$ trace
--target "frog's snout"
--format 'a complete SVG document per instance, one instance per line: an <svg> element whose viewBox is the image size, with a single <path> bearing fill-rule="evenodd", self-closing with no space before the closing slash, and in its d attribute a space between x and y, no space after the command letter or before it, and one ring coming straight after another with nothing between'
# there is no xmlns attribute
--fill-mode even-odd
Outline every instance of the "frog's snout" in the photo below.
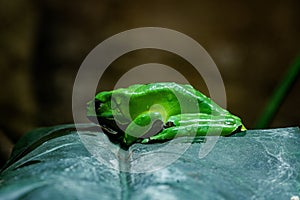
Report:
<svg viewBox="0 0 300 200"><path fill-rule="evenodd" d="M87 104L87 113L88 117L93 117L97 116L97 109L101 107L99 106L103 106L101 105L104 103L99 100L95 99L96 100L89 101Z"/></svg>

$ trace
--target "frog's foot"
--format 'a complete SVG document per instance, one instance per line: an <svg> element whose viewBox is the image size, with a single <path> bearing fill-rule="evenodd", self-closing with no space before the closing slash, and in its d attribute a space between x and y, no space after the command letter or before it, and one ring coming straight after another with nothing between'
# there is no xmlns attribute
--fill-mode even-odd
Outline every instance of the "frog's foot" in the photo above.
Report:
<svg viewBox="0 0 300 200"><path fill-rule="evenodd" d="M123 139L123 143L122 146L129 146L135 142L140 139L148 138L162 131L163 127L163 122L162 115L158 112L147 112L149 113L144 113L135 118L129 125L126 129L125 131L125 135Z"/></svg>
<svg viewBox="0 0 300 200"><path fill-rule="evenodd" d="M196 130L197 130L195 126L183 127L178 126L174 126L165 129L161 132L148 138L143 139L143 140L140 142L144 144L149 143L163 142L166 141L173 139L176 137L188 136L192 137L196 135Z"/></svg>
<svg viewBox="0 0 300 200"><path fill-rule="evenodd" d="M141 141L142 144L150 143L161 142L173 139L176 136L177 132L176 130L172 129L168 128L170 129L166 129L162 132L156 135L146 138Z"/></svg>

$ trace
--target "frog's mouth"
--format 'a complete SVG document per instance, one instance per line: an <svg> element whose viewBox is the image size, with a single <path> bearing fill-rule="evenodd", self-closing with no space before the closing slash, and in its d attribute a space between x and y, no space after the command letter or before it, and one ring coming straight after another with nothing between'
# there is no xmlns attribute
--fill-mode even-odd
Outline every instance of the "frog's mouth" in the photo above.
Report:
<svg viewBox="0 0 300 200"><path fill-rule="evenodd" d="M113 141L117 141L122 139L121 138L124 134L124 129L122 130L123 127L116 123L116 122L111 112L106 112L103 116L103 113L100 114L102 115L98 115L96 112L97 108L99 109L105 103L96 99L94 101L90 101L88 104L87 111L87 118L92 122L96 124L100 125L100 126L105 134Z"/></svg>
<svg viewBox="0 0 300 200"><path fill-rule="evenodd" d="M98 116L87 116L89 120L95 123L96 124L100 125L100 126L103 131L109 138L112 142L119 142L122 140L124 133L124 131L120 128L119 127L116 123L114 119L115 118L106 118Z"/></svg>

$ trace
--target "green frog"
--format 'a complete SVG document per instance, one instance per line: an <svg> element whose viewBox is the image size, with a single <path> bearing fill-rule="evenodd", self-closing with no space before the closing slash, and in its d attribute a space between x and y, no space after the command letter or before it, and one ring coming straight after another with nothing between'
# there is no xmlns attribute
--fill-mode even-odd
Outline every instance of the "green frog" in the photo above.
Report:
<svg viewBox="0 0 300 200"><path fill-rule="evenodd" d="M228 136L238 132L247 130L239 118L219 106L206 96L188 84L179 84L171 82L164 82L162 83L136 84L132 85L127 88L121 88L110 91L104 91L97 94L94 99L88 103L87 112L87 117L92 121L99 124L112 141L119 142L125 146L129 146L136 142L144 143L163 142L177 137L188 136L192 137L197 136L205 136L208 132L212 135Z"/></svg>

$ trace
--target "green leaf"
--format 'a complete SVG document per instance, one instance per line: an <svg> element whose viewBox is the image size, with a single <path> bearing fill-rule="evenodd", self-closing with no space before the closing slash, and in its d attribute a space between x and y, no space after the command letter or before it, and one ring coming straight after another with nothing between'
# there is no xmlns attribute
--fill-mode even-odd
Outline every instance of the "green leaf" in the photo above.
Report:
<svg viewBox="0 0 300 200"><path fill-rule="evenodd" d="M152 199L289 199L294 195L300 195L300 179L299 175L300 167L300 133L299 128L290 128L259 130L250 130L242 134L229 137L220 137L211 152L205 158L199 159L199 152L206 143L202 142L193 142L185 152L169 165L151 172L133 173L133 169L154 169L159 162L176 155L176 152L167 149L159 151L168 145L172 144L179 148L194 140L190 138L178 138L165 143L151 144L133 144L127 152L109 141L107 137L96 127L90 124L83 124L78 126L81 130L76 130L75 125L66 125L37 129L24 136L15 147L10 159L0 174L0 199ZM121 168L130 172L119 171ZM154 160L145 159L150 158Z"/></svg>

